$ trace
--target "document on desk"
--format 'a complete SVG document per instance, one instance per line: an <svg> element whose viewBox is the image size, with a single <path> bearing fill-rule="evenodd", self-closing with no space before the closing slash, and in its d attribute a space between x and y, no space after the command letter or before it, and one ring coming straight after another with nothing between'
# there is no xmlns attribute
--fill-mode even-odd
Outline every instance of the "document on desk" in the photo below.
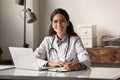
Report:
<svg viewBox="0 0 120 80"><path fill-rule="evenodd" d="M48 69L48 71L52 71L59 72L67 72L72 70L67 70L63 68L65 67L58 67L54 68Z"/></svg>
<svg viewBox="0 0 120 80"><path fill-rule="evenodd" d="M15 68L15 66L13 65L0 65L0 70L11 69L11 68Z"/></svg>
<svg viewBox="0 0 120 80"><path fill-rule="evenodd" d="M59 71L60 72L61 70L61 72L65 71L69 71L63 68L65 67L39 67L39 70L42 71L56 71L54 72Z"/></svg>

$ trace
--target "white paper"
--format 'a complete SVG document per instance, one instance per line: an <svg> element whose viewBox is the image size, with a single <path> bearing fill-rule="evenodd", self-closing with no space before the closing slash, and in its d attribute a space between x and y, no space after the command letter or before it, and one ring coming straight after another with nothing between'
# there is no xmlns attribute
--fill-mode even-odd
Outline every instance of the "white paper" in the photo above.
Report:
<svg viewBox="0 0 120 80"><path fill-rule="evenodd" d="M65 67L56 67L58 68L47 69L50 71L62 72L70 71L72 70L67 70L63 68Z"/></svg>

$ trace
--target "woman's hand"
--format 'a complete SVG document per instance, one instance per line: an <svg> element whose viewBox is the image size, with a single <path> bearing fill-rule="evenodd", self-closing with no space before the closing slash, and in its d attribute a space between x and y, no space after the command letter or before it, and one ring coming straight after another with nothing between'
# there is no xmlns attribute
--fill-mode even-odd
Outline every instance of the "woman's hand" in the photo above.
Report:
<svg viewBox="0 0 120 80"><path fill-rule="evenodd" d="M81 64L77 62L69 62L64 65L64 69L68 70L72 70L79 69L81 66Z"/></svg>
<svg viewBox="0 0 120 80"><path fill-rule="evenodd" d="M59 62L48 62L48 67L64 67L64 69L68 70L72 70L79 69L81 66L82 65L78 62L68 62L66 63L62 61L57 61Z"/></svg>
<svg viewBox="0 0 120 80"><path fill-rule="evenodd" d="M65 63L66 62L60 61L56 62L48 62L48 66L51 67L64 67Z"/></svg>

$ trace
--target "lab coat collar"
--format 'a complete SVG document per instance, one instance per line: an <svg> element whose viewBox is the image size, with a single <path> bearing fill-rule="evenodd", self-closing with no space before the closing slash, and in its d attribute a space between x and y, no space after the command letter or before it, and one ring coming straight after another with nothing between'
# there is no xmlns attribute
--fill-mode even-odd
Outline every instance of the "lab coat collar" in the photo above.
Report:
<svg viewBox="0 0 120 80"><path fill-rule="evenodd" d="M60 43L67 42L69 38L69 37L67 34L61 41L57 36L56 34L55 36L55 41L58 42L62 42Z"/></svg>

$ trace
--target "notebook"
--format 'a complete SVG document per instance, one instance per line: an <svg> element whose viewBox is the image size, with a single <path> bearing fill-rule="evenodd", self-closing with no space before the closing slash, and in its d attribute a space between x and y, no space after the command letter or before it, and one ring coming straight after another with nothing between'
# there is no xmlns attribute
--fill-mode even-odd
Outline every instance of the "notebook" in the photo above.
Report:
<svg viewBox="0 0 120 80"><path fill-rule="evenodd" d="M14 63L14 66L17 68L23 69L38 70L42 70L57 71L68 71L63 68L48 67L39 67L37 61L37 59L34 54L32 49L30 48L15 47L9 47L10 52L12 59Z"/></svg>

